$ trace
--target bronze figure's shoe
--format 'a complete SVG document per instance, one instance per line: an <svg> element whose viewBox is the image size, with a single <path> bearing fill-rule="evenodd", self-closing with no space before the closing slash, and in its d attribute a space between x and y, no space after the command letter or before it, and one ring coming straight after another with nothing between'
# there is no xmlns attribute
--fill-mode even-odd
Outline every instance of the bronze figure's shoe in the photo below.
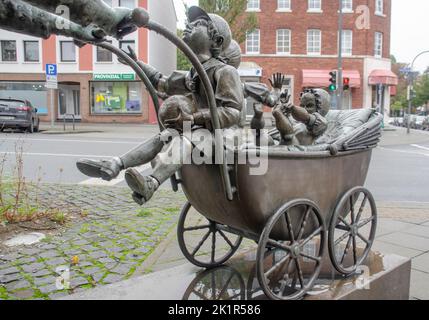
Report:
<svg viewBox="0 0 429 320"><path fill-rule="evenodd" d="M119 174L122 168L121 160L118 158L114 158L110 160L100 160L82 159L77 162L77 166L78 170L87 176L95 178L100 178L107 181L110 181L116 178Z"/></svg>
<svg viewBox="0 0 429 320"><path fill-rule="evenodd" d="M132 196L134 201L139 205L142 206L146 203L145 199L139 194L135 192L134 192Z"/></svg>
<svg viewBox="0 0 429 320"><path fill-rule="evenodd" d="M145 203L151 199L155 192L159 187L158 181L154 178L150 176L143 176L135 169L131 168L126 171L125 175L125 179L128 185L134 192L133 198L137 203L141 205Z"/></svg>

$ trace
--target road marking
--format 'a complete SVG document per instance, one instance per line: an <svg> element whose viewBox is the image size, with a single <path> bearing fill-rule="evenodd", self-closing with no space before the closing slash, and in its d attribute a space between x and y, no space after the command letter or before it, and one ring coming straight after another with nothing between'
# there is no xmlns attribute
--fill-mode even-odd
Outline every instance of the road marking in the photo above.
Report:
<svg viewBox="0 0 429 320"><path fill-rule="evenodd" d="M22 152L24 153L19 153L20 155L27 156L40 156L59 157L68 157L87 158L111 158L114 156L98 155L94 155L74 154L64 154L44 153L30 153ZM14 152L0 152L0 154L9 155L15 155L18 153Z"/></svg>
<svg viewBox="0 0 429 320"><path fill-rule="evenodd" d="M416 148L424 150L429 151L429 148L428 147L424 147L416 144L412 144L411 146Z"/></svg>
<svg viewBox="0 0 429 320"><path fill-rule="evenodd" d="M117 178L111 181L105 181L101 179L97 178L93 178L80 182L79 185L103 186L115 186L125 181L125 171L122 171ZM142 173L147 170L152 168L150 164L147 164L140 167L136 168L140 173Z"/></svg>
<svg viewBox="0 0 429 320"><path fill-rule="evenodd" d="M65 140L61 139L50 139L22 138L0 138L0 141L15 141L24 142L29 141L50 142L68 142L85 143L114 144L128 144L135 145L141 143L138 141L133 142L129 141L114 141L108 140L104 141L100 140L73 140L69 139Z"/></svg>
<svg viewBox="0 0 429 320"><path fill-rule="evenodd" d="M379 147L380 150L384 150L393 152L406 154L415 155L420 155L429 157L429 154L418 152L408 151L392 149L391 148Z"/></svg>

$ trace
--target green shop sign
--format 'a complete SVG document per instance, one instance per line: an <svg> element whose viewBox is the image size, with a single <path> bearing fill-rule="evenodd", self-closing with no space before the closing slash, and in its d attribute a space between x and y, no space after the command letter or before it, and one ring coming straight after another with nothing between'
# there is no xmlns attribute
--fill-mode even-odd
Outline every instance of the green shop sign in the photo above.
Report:
<svg viewBox="0 0 429 320"><path fill-rule="evenodd" d="M135 74L94 74L93 76L93 80L96 81L134 81L135 79Z"/></svg>

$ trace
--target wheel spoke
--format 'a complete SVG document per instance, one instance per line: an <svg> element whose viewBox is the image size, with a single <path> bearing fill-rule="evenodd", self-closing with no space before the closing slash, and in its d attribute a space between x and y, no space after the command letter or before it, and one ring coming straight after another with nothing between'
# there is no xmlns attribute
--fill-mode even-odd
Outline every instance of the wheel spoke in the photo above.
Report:
<svg viewBox="0 0 429 320"><path fill-rule="evenodd" d="M288 254L281 260L268 270L265 274L265 275L267 278L275 271L281 266L288 260L290 259L290 254Z"/></svg>
<svg viewBox="0 0 429 320"><path fill-rule="evenodd" d="M199 243L192 253L191 252L192 257L195 257L196 253L200 250L205 241L207 240L211 233L211 231L210 229Z"/></svg>
<svg viewBox="0 0 429 320"><path fill-rule="evenodd" d="M231 248L234 248L234 245L232 243L227 237L222 230L218 230L219 233L228 244Z"/></svg>
<svg viewBox="0 0 429 320"><path fill-rule="evenodd" d="M300 244L300 247L303 247L304 246L309 242L315 237L320 234L323 230L322 226L321 228L320 226L318 229L314 231L311 235Z"/></svg>
<svg viewBox="0 0 429 320"><path fill-rule="evenodd" d="M216 234L217 230L213 231L212 240L212 247L211 258L211 262L214 263L215 261L216 245Z"/></svg>
<svg viewBox="0 0 429 320"><path fill-rule="evenodd" d="M223 287L219 294L219 300L222 296L226 291L228 287L234 276L234 274L231 274L231 275L228 279L226 283Z"/></svg>
<svg viewBox="0 0 429 320"><path fill-rule="evenodd" d="M291 241L294 242L295 242L295 236L294 238L293 228L291 224L288 211L286 211L285 214L286 221L288 230L291 237Z"/></svg>
<svg viewBox="0 0 429 320"><path fill-rule="evenodd" d="M345 219L340 216L338 217L341 222L347 227L350 229L351 225L348 223L347 223ZM338 225L335 227L337 228L340 226Z"/></svg>
<svg viewBox="0 0 429 320"><path fill-rule="evenodd" d="M358 232L357 236L368 245L370 245L371 244L369 240L364 237L359 233Z"/></svg>
<svg viewBox="0 0 429 320"><path fill-rule="evenodd" d="M184 232L186 232L200 230L206 229L210 228L210 225L206 225L202 226L198 226L186 228L184 228Z"/></svg>
<svg viewBox="0 0 429 320"><path fill-rule="evenodd" d="M357 249L356 236L351 237L353 238L353 255L354 263L356 266L357 260Z"/></svg>
<svg viewBox="0 0 429 320"><path fill-rule="evenodd" d="M307 225L307 220L312 210L312 207L310 206L308 206L308 210L306 212L300 227L300 230L297 239L297 241L300 241L304 233L306 225Z"/></svg>
<svg viewBox="0 0 429 320"><path fill-rule="evenodd" d="M368 197L366 194L363 200L357 216L356 219L355 223L359 223L361 216L366 205L367 199L368 201Z"/></svg>
<svg viewBox="0 0 429 320"><path fill-rule="evenodd" d="M351 224L353 225L355 222L355 216L354 207L353 200L353 196L354 195L350 196L350 202L351 218Z"/></svg>
<svg viewBox="0 0 429 320"><path fill-rule="evenodd" d="M307 259L312 260L318 263L322 262L321 261L321 258L319 257L310 256L306 254L302 253L300 253L301 256Z"/></svg>
<svg viewBox="0 0 429 320"><path fill-rule="evenodd" d="M352 234L349 232L347 232L345 233L341 236L334 242L334 246L336 246L342 242L344 240Z"/></svg>
<svg viewBox="0 0 429 320"><path fill-rule="evenodd" d="M299 262L298 259L295 259L295 263L300 284L301 284L301 288L304 288L304 281L301 267Z"/></svg>
<svg viewBox="0 0 429 320"><path fill-rule="evenodd" d="M368 224L375 219L375 216L373 216L369 218L365 220L363 220L359 225L358 223L358 227L359 229L363 227Z"/></svg>
<svg viewBox="0 0 429 320"><path fill-rule="evenodd" d="M342 265L343 264L346 257L349 251L352 241L352 236L350 235L346 246L344 251L343 254L340 264Z"/></svg>
<svg viewBox="0 0 429 320"><path fill-rule="evenodd" d="M288 246L280 243L280 242L270 239L267 241L267 245L268 244L275 247L283 250L286 251L290 252L291 250L292 249Z"/></svg>

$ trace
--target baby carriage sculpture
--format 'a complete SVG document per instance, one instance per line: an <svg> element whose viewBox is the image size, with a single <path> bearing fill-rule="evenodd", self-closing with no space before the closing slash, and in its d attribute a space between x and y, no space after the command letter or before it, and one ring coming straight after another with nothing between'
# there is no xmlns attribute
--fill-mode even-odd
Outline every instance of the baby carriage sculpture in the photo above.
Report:
<svg viewBox="0 0 429 320"><path fill-rule="evenodd" d="M251 163L229 165L226 160L220 165L185 165L178 174L180 178L172 177L173 187L177 192L177 183L181 184L188 200L181 213L178 226L178 237L180 248L187 259L196 266L207 268L217 267L227 262L239 248L244 237L258 242L257 259L257 277L264 292L269 298L286 300L302 298L313 287L322 267L322 263L328 249L330 260L337 271L345 277L354 274L367 257L375 237L377 214L374 198L368 190L362 187L366 179L373 149L377 146L381 133L382 116L371 110L356 111L331 111L326 117L329 122L328 130L319 144L301 151L294 151L284 146L241 148L237 147L234 151L235 159L257 150L259 155L268 157L268 170L264 176L250 175ZM146 11L139 8L126 18L126 24L120 27L124 34L140 27L145 27L162 35L178 47L189 58L200 78L208 99L213 129L221 129L213 88L202 65L191 49L174 34L150 19ZM138 63L121 50L104 41L102 32L86 30L84 36L75 37L76 32L64 35L72 36L83 43L92 43L111 51L132 67L146 86L158 113L159 105L157 92ZM43 28L34 33L31 29L32 22L29 18L28 25L14 26L10 19L3 27L20 32L32 33L37 36L48 37L50 29ZM222 138L216 135L216 149L224 159ZM187 242L187 235L202 231L201 237ZM269 252L275 252L277 259L265 259ZM16 4L8 0L10 11ZM221 240L226 244L226 249L218 245ZM196 219L191 217L193 212L201 216ZM363 235L364 230L368 231L368 236ZM203 247L209 245L204 253Z"/></svg>

